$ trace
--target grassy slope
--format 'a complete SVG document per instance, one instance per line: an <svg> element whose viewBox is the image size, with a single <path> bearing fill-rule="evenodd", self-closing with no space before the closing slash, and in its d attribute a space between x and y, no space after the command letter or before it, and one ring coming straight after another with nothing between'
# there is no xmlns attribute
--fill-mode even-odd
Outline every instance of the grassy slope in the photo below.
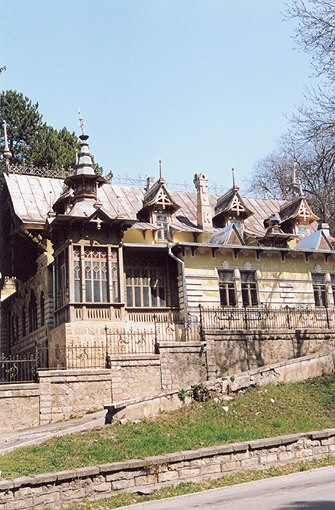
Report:
<svg viewBox="0 0 335 510"><path fill-rule="evenodd" d="M200 404L196 403L170 414L162 414L158 419L151 421L144 420L137 424L114 425L96 431L62 437L50 440L40 446L23 448L0 457L0 468L3 478L72 468L147 456L187 449L194 449L212 445L326 428L335 427L335 376L293 384L261 387L248 390L235 396L233 401L217 403L209 402ZM225 406L229 406L229 412L223 411Z"/></svg>

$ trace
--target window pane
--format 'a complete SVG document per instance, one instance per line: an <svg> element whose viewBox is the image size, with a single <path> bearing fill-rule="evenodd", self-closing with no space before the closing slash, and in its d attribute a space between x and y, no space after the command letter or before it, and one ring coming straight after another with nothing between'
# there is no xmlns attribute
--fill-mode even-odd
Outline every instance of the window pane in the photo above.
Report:
<svg viewBox="0 0 335 510"><path fill-rule="evenodd" d="M149 305L149 289L148 287L144 287L143 290L143 306L148 307Z"/></svg>
<svg viewBox="0 0 335 510"><path fill-rule="evenodd" d="M233 282L234 280L234 275L233 271L219 271L219 278L220 282Z"/></svg>
<svg viewBox="0 0 335 510"><path fill-rule="evenodd" d="M80 280L75 280L74 283L74 298L76 302L82 301L81 300L81 293L80 284Z"/></svg>
<svg viewBox="0 0 335 510"><path fill-rule="evenodd" d="M128 307L132 307L133 305L132 291L132 287L127 286L126 290L127 298L127 305Z"/></svg>
<svg viewBox="0 0 335 510"><path fill-rule="evenodd" d="M157 289L152 287L151 288L151 298L152 306L155 307L157 306Z"/></svg>
<svg viewBox="0 0 335 510"><path fill-rule="evenodd" d="M86 301L88 302L92 302L92 295L91 280L87 280L85 281L86 291Z"/></svg>
<svg viewBox="0 0 335 510"><path fill-rule="evenodd" d="M243 306L248 306L250 305L249 301L249 297L248 290L246 287L242 286L242 298Z"/></svg>
<svg viewBox="0 0 335 510"><path fill-rule="evenodd" d="M141 291L140 287L135 287L135 306L137 307L141 307Z"/></svg>
<svg viewBox="0 0 335 510"><path fill-rule="evenodd" d="M94 292L94 302L99 302L101 301L100 286L100 282L98 281L94 281L94 286L93 284Z"/></svg>

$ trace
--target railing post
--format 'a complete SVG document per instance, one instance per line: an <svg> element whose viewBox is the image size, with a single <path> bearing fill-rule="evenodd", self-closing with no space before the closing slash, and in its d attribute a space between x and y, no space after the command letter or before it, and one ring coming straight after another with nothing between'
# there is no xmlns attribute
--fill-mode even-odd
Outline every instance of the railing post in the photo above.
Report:
<svg viewBox="0 0 335 510"><path fill-rule="evenodd" d="M290 309L288 305L286 305L287 321L287 327L288 325L287 329L291 329L291 322Z"/></svg>
<svg viewBox="0 0 335 510"><path fill-rule="evenodd" d="M109 355L108 348L108 328L106 324L105 327L105 334L106 338L105 353L106 351L105 358L105 367L106 369L110 369L111 367L111 356Z"/></svg>
<svg viewBox="0 0 335 510"><path fill-rule="evenodd" d="M158 350L158 337L157 322L156 318L157 320L156 314L153 315L154 325L154 334L155 352L159 351Z"/></svg>
<svg viewBox="0 0 335 510"><path fill-rule="evenodd" d="M326 313L326 318L327 324L327 328L330 329L330 321L329 317L328 306L325 307Z"/></svg>
<svg viewBox="0 0 335 510"><path fill-rule="evenodd" d="M203 320L202 307L200 303L199 306L199 312L200 330L200 337L201 341L203 341L205 340L204 335Z"/></svg>
<svg viewBox="0 0 335 510"><path fill-rule="evenodd" d="M38 382L38 377L39 359L39 352L38 348L37 341L35 341L34 350L34 364L32 368L32 372L33 380L36 382Z"/></svg>
<svg viewBox="0 0 335 510"><path fill-rule="evenodd" d="M245 329L247 330L249 329L248 324L248 315L246 306L244 306L243 315Z"/></svg>

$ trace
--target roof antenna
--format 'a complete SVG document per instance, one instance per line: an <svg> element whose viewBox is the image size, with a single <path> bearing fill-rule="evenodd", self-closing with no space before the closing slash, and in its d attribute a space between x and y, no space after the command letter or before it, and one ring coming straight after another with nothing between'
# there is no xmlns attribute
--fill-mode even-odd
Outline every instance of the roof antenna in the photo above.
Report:
<svg viewBox="0 0 335 510"><path fill-rule="evenodd" d="M3 123L4 135L4 147L3 154L5 161L5 171L8 175L9 169L9 161L12 156L12 154L10 150L9 151L7 132L7 123L4 119Z"/></svg>

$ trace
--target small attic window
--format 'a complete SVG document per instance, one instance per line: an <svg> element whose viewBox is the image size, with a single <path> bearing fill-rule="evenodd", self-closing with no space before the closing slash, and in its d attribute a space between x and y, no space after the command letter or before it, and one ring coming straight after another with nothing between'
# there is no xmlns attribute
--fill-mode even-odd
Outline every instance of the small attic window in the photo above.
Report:
<svg viewBox="0 0 335 510"><path fill-rule="evenodd" d="M309 234L310 232L310 230L308 226L304 225L298 225L297 228L297 233L300 234Z"/></svg>
<svg viewBox="0 0 335 510"><path fill-rule="evenodd" d="M154 220L155 218L155 223L158 228L157 232L156 233L156 240L160 241L164 241L169 240L169 236L170 230L169 226L170 222L170 215L166 214L156 214Z"/></svg>

